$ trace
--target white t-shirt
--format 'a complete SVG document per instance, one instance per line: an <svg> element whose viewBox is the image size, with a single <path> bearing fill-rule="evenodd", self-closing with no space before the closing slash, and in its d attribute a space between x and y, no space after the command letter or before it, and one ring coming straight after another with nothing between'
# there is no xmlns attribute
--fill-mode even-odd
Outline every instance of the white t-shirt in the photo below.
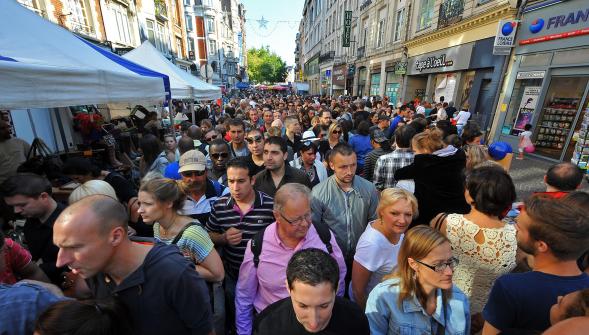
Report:
<svg viewBox="0 0 589 335"><path fill-rule="evenodd" d="M444 108L440 108L437 112L437 116L436 121L445 120L448 118L447 114Z"/></svg>
<svg viewBox="0 0 589 335"><path fill-rule="evenodd" d="M470 117L471 115L471 113L467 111L460 111L455 118L457 125L465 125Z"/></svg>
<svg viewBox="0 0 589 335"><path fill-rule="evenodd" d="M366 288L366 297L370 293L373 288L382 281L383 276L390 274L397 264L397 257L404 235L401 236L397 244L393 244L380 232L371 226L377 221L372 221L367 226L365 231L361 236L356 247L356 253L353 259L372 273ZM353 302L354 300L352 292L350 288L350 297Z"/></svg>

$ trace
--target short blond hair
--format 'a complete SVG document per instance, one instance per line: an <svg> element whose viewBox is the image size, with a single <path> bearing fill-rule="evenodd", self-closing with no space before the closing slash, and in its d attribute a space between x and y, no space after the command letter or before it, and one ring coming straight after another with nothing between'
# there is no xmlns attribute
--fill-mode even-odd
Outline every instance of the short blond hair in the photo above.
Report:
<svg viewBox="0 0 589 335"><path fill-rule="evenodd" d="M102 180L90 180L79 186L71 193L68 199L68 202L70 205L86 197L93 195L104 195L118 201L116 193L113 187L108 183Z"/></svg>
<svg viewBox="0 0 589 335"><path fill-rule="evenodd" d="M399 188L387 188L382 191L381 194L380 200L377 207L376 212L379 219L382 219L381 213L385 208L390 206L394 204L400 200L404 200L409 202L412 208L413 218L416 218L418 215L418 203L416 197L410 192L406 190Z"/></svg>

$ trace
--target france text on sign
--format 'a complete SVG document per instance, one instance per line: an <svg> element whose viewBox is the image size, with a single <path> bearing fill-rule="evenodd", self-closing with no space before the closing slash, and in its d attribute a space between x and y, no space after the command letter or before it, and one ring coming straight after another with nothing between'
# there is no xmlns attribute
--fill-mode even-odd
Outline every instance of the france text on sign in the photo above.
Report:
<svg viewBox="0 0 589 335"><path fill-rule="evenodd" d="M494 42L493 51L493 55L508 55L511 53L511 49L515 44L515 39L518 23L518 21L510 20L499 20L498 27Z"/></svg>

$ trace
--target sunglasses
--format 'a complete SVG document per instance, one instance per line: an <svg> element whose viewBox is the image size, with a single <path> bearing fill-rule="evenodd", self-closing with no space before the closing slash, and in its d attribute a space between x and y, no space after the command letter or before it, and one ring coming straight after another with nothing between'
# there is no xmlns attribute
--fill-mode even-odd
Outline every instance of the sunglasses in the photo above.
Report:
<svg viewBox="0 0 589 335"><path fill-rule="evenodd" d="M255 142L257 143L261 143L262 141L262 137L260 136L256 136L254 137L250 137L246 138L247 143L252 144Z"/></svg>
<svg viewBox="0 0 589 335"><path fill-rule="evenodd" d="M331 133L336 134L342 134L342 131L340 130L335 130Z"/></svg>
<svg viewBox="0 0 589 335"><path fill-rule="evenodd" d="M217 135L216 135L209 137L205 138L205 141L209 142L213 140L217 139Z"/></svg>
<svg viewBox="0 0 589 335"><path fill-rule="evenodd" d="M203 176L205 174L205 170L201 170L203 171L186 171L181 173L182 176L185 177Z"/></svg>
<svg viewBox="0 0 589 335"><path fill-rule="evenodd" d="M215 159L223 158L227 158L229 154L227 153L214 153L210 154L211 157Z"/></svg>

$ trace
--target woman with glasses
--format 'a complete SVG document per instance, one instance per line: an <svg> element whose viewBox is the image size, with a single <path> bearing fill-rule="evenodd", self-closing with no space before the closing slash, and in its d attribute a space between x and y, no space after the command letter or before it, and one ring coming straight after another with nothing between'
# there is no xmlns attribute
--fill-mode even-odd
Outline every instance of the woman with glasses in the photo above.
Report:
<svg viewBox="0 0 589 335"><path fill-rule="evenodd" d="M322 139L319 143L318 151L325 162L328 158L327 156L329 151L337 144L342 142L342 138L343 130L341 126L336 122L332 122L328 129L327 138Z"/></svg>
<svg viewBox="0 0 589 335"><path fill-rule="evenodd" d="M431 225L437 229L450 240L454 253L462 260L461 264L456 268L455 277L455 283L469 297L471 305L472 323L473 333L481 330L484 323L481 313L487 301L492 286L496 278L511 271L516 265L516 256L517 248L516 231L514 226L502 221L516 198L515 188L510 176L500 165L475 168L467 175L464 195L471 209L468 214L440 214L432 220Z"/></svg>
<svg viewBox="0 0 589 335"><path fill-rule="evenodd" d="M245 139L247 143L247 147L251 154L247 156L246 160L249 167L251 176L252 176L265 169L263 158L263 152L265 139L263 133L258 129L252 129L246 134Z"/></svg>
<svg viewBox="0 0 589 335"><path fill-rule="evenodd" d="M405 190L397 188L387 188L380 194L380 201L376 210L378 219L369 223L358 241L353 263L350 296L351 300L355 301L361 308L365 307L367 296L376 285L381 282L384 276L391 273L397 264L397 257L404 235L414 216L418 215L417 201L411 193Z"/></svg>
<svg viewBox="0 0 589 335"><path fill-rule="evenodd" d="M458 264L458 259L453 257L452 250L449 240L437 231L427 226L417 226L406 233L398 254L398 261L396 270L387 278L373 289L368 298L365 311L368 319L372 335L413 334L451 335L470 334L470 316L468 299L461 290L453 284L453 276L454 270Z"/></svg>

